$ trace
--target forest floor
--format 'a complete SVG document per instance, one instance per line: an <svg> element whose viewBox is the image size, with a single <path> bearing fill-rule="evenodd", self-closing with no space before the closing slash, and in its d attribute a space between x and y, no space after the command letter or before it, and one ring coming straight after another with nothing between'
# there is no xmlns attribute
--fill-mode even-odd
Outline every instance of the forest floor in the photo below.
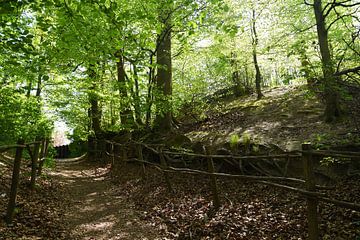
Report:
<svg viewBox="0 0 360 240"><path fill-rule="evenodd" d="M209 178L204 176L170 174L170 179L175 192L171 193L167 190L163 175L156 169L148 167L146 173L146 178L142 179L139 165L128 164L124 166L118 166L113 173L113 178L119 196L125 196L129 201L133 202L141 214L141 219L147 222L160 232L164 239L193 240L202 240L209 239L218 240L222 239L239 240L307 240L306 201L302 196L280 189L260 184L237 180L220 178L217 179L220 193L221 207L216 211L214 211ZM338 208L329 204L319 203L319 216L321 236L325 240L360 240L360 212ZM324 192L331 198L357 202L360 198L360 176L339 180L336 184L334 190Z"/></svg>
<svg viewBox="0 0 360 240"><path fill-rule="evenodd" d="M208 239L257 240L264 239L273 240L306 239L306 222L305 199L296 194L262 185L219 178L218 183L220 188L222 205L218 211L214 211L209 186L209 178L194 176L170 175L175 193L168 193L162 174L153 168L146 168L146 179L141 178L139 166L135 164L119 165L109 175L109 168L85 163L80 164L60 165L47 173L49 177L40 179L36 193L31 195L25 184L21 184L18 199L18 210L13 224L8 226L0 222L0 239L9 240L107 240L123 239L146 240L167 239L192 240ZM320 226L323 239L356 240L360 239L360 213L354 211L337 208L327 204L320 204ZM360 189L359 177L337 182L335 190L328 193L334 198L358 202ZM8 192L3 187L9 185L9 180L1 175L0 193ZM2 195L0 202L1 213L5 211L7 197ZM26 178L21 182L28 182Z"/></svg>
<svg viewBox="0 0 360 240"><path fill-rule="evenodd" d="M126 200L123 196L116 194L116 187L110 182L110 169L105 167L101 168L92 164L82 164L69 165L64 164L60 165L51 174L62 183L71 202L70 206L65 214L65 218L70 228L72 239L87 240L94 239L98 240L137 239L156 239L157 234L151 226L141 221L133 203Z"/></svg>
<svg viewBox="0 0 360 240"><path fill-rule="evenodd" d="M39 180L38 191L32 195L27 189L26 185L21 184L18 200L18 213L13 224L7 226L2 221L0 225L0 239L13 240L37 240L42 239L55 240L59 239L68 240L116 240L120 239L127 240L140 239L138 240L153 239L159 239L160 234L152 227L150 223L140 220L138 212L135 208L134 204L123 196L116 194L116 187L111 182L109 169L105 167L102 168L85 162L78 164L60 164L53 170L48 172L48 178ZM7 203L5 193L0 202L0 210L5 211ZM8 181L2 178L2 183L9 185Z"/></svg>

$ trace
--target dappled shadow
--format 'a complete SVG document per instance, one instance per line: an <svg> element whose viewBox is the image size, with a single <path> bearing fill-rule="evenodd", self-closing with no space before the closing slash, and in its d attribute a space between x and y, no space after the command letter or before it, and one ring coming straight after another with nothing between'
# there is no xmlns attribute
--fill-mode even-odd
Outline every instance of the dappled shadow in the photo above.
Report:
<svg viewBox="0 0 360 240"><path fill-rule="evenodd" d="M342 122L330 124L325 124L323 120L323 113L324 105L314 96L310 95L301 87L278 87L280 88L271 89L264 92L265 97L257 101L255 96L236 98L222 104L221 108L214 107L215 111L208 113L208 118L204 121L190 124L183 127L185 134L194 140L199 141L218 136L219 141L225 142L229 141L231 135L236 134L240 136L246 134L250 137L252 141L263 144L274 144L285 150L297 150L292 148L295 141L300 143L306 140L319 138L325 133L342 134L353 128L350 122Z"/></svg>
<svg viewBox="0 0 360 240"><path fill-rule="evenodd" d="M134 209L134 205L118 194L114 194L115 190L110 181L108 167L100 168L90 164L83 163L76 165L61 165L51 174L56 178L63 183L68 191L68 196L71 200L71 204L66 214L66 220L69 224L71 233L74 239L94 239L98 240L119 239L157 239L153 229L149 226L145 224L139 219L137 211Z"/></svg>

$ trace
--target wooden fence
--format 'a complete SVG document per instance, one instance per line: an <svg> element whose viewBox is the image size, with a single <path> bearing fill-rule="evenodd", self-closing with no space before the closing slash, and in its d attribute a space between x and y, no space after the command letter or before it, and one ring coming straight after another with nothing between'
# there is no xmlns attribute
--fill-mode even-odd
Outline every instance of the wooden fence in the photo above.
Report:
<svg viewBox="0 0 360 240"><path fill-rule="evenodd" d="M185 152L177 152L164 150L164 145L154 144L146 144L138 142L130 142L125 144L121 144L114 142L106 141L109 147L110 152L106 150L106 154L111 158L112 164L115 164L115 158L119 158L124 162L140 162L142 175L145 176L146 165L150 165L160 170L163 174L168 191L173 193L173 188L168 174L173 173L210 176L210 186L212 194L214 207L219 208L221 204L219 193L219 188L216 179L221 177L241 179L275 187L298 193L305 196L307 204L308 234L310 240L318 240L320 236L319 234L318 213L318 205L320 201L333 204L339 207L355 210L360 212L360 204L329 198L323 193L316 191L319 189L329 189L329 187L316 185L314 171L314 155L322 156L348 158L360 160L360 153L356 152L331 151L313 150L310 144L302 144L302 151L290 152L284 154L253 156L219 155L213 155L211 152L211 147L206 148L204 154L200 154ZM216 173L214 165L214 159L233 159L241 161L244 160L273 159L275 158L282 158L286 159L295 158L301 158L303 166L303 179L296 178L269 176L239 175L223 173ZM168 163L172 156L180 156L178 155L199 158L203 158L207 160L207 171L198 170L187 168L179 168L171 167ZM143 154L144 148L159 156L160 164L144 160ZM136 158L128 158L127 153L129 148L136 149ZM284 182L298 183L303 184L304 188L298 188L284 184ZM121 155L115 154L115 146L119 146Z"/></svg>
<svg viewBox="0 0 360 240"><path fill-rule="evenodd" d="M7 210L5 220L8 224L12 223L14 217L16 205L16 201L20 177L21 165L23 150L26 149L31 159L31 168L30 189L33 191L35 188L36 180L36 176L41 174L43 164L48 153L49 139L45 139L41 141L37 141L29 143L25 143L24 140L19 140L16 145L10 145L0 146L0 153L12 149L16 149L15 156L13 162L13 167L11 185ZM33 148L30 147L33 146Z"/></svg>

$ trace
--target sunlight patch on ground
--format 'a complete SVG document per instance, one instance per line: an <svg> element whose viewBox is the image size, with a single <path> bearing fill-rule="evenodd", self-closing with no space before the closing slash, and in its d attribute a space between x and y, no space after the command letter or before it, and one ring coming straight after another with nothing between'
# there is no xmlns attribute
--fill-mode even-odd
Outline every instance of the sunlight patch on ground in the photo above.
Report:
<svg viewBox="0 0 360 240"><path fill-rule="evenodd" d="M94 192L87 195L88 196L94 196L98 195L98 192Z"/></svg>
<svg viewBox="0 0 360 240"><path fill-rule="evenodd" d="M100 206L95 204L93 205L89 205L81 207L81 209L79 209L79 212L86 213L97 212L95 211L100 212L105 211L106 207L104 205ZM87 200L86 202L88 203L94 201L92 200Z"/></svg>
<svg viewBox="0 0 360 240"><path fill-rule="evenodd" d="M79 227L87 231L100 231L111 228L112 227L115 225L115 222L111 221L104 221L106 222L94 223L84 224Z"/></svg>

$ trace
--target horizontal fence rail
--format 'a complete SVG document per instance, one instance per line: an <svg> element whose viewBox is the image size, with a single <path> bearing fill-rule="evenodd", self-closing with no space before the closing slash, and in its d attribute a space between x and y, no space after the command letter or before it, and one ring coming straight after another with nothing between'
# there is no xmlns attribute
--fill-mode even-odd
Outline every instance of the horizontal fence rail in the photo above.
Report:
<svg viewBox="0 0 360 240"><path fill-rule="evenodd" d="M106 141L111 147L111 152L106 151L106 155L112 158L113 165L116 159L121 159L122 162L136 162L141 164L141 171L143 176L145 176L145 166L148 165L154 167L162 173L169 192L173 192L173 188L168 173L198 175L207 176L211 179L210 186L212 192L214 208L218 208L220 205L219 193L216 178L230 178L244 180L275 187L300 194L306 197L307 203L308 235L311 240L319 239L318 209L318 205L320 201L328 203L344 208L354 210L360 212L360 204L356 203L338 200L329 198L325 193L316 191L320 189L330 190L336 187L315 185L314 172L314 156L338 157L341 158L360 159L360 152L339 151L313 150L310 144L302 144L302 151L287 152L283 154L248 156L211 154L210 148L205 150L206 154L188 152L182 151L164 150L165 144L148 144L132 141L125 143L118 143L110 141ZM215 159L255 160L272 159L282 159L297 159L301 158L303 163L304 179L284 177L247 175L242 174L240 175L215 172L213 161ZM184 156L208 160L208 171L199 170L188 168L178 168L169 166L166 160L170 160L170 156ZM159 156L160 163L157 163L144 160L143 153L144 149L148 150L153 153ZM129 148L136 149L136 158L128 158L126 152ZM304 189L283 184L279 184L278 182L294 183L303 185ZM123 155L115 154L115 146L121 147L120 151Z"/></svg>

